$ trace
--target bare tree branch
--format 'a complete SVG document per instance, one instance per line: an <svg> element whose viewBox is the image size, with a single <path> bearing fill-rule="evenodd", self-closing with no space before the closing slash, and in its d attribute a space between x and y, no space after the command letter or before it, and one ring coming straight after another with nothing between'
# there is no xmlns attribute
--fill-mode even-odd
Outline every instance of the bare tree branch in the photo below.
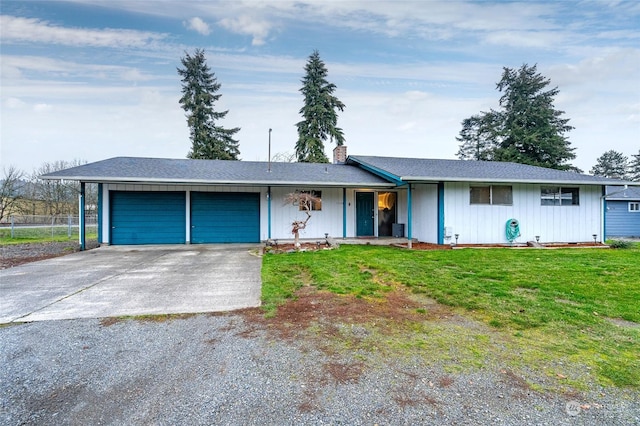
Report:
<svg viewBox="0 0 640 426"><path fill-rule="evenodd" d="M18 202L22 197L21 190L24 184L23 179L25 173L13 166L9 166L7 167L3 167L3 173L0 185L0 220L11 215Z"/></svg>
<svg viewBox="0 0 640 426"><path fill-rule="evenodd" d="M294 192L287 194L284 198L284 205L292 204L301 208L305 213L307 217L303 220L297 220L292 222L292 234L294 234L295 248L300 247L299 238L299 234L300 230L305 229L308 222L311 217L311 213L314 203L321 202L320 198L308 192Z"/></svg>

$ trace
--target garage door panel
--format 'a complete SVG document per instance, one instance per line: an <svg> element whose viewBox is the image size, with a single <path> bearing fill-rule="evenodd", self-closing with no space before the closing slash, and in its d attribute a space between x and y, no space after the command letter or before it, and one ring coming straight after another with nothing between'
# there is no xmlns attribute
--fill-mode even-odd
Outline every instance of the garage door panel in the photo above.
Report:
<svg viewBox="0 0 640 426"><path fill-rule="evenodd" d="M111 193L111 244L180 244L185 243L186 239L185 225L186 221L186 213L185 209L186 197L184 192L149 192L120 191Z"/></svg>
<svg viewBox="0 0 640 426"><path fill-rule="evenodd" d="M192 228L191 243L198 243L259 242L260 227L259 222L259 193L216 193L194 192L191 195L191 222Z"/></svg>

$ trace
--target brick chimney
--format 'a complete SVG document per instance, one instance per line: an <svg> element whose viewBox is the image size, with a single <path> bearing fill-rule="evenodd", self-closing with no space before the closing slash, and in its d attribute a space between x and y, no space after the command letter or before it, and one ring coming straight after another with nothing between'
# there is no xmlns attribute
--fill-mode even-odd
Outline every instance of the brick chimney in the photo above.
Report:
<svg viewBox="0 0 640 426"><path fill-rule="evenodd" d="M346 163L347 155L347 149L346 145L342 145L340 146L336 146L333 151L333 164L342 164Z"/></svg>

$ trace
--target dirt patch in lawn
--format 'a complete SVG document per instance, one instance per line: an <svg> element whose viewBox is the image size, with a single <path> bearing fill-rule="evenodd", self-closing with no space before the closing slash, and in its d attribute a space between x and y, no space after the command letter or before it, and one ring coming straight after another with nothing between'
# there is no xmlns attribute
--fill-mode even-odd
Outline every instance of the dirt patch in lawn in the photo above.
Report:
<svg viewBox="0 0 640 426"><path fill-rule="evenodd" d="M292 299L278 307L275 315L266 318L262 309L249 309L241 311L246 321L242 336L253 336L266 332L275 338L297 343L305 348L317 350L332 358L350 362L366 359L390 356L427 357L433 361L438 354L447 353L446 359L459 359L461 366L469 366L475 363L476 354L477 344L485 345L474 337L493 332L485 325L457 312L454 308L441 304L423 295L416 295L400 287L392 290L380 297L356 297L352 295L340 295L306 286L298 290ZM463 350L453 350L459 344L465 345ZM360 367L350 370L347 375L354 374ZM334 365L329 372L340 373ZM423 352L428 345L429 351ZM460 343L469 340L468 344Z"/></svg>
<svg viewBox="0 0 640 426"><path fill-rule="evenodd" d="M635 322L630 321L619 318L605 318L606 320L615 325L620 327L627 328L640 329L640 324Z"/></svg>
<svg viewBox="0 0 640 426"><path fill-rule="evenodd" d="M310 286L305 286L296 292L295 297L286 303L278 307L276 314L270 318L265 318L262 309L249 309L243 311L246 317L253 323L261 325L275 332L282 338L291 339L312 326L320 326L324 335L350 334L355 339L365 337L367 330L357 325L374 324L378 330L396 330L398 325L409 322L449 319L456 316L452 308L437 303L431 299L421 298L401 289L392 290L383 297L359 298L352 295L340 295L325 291L320 291Z"/></svg>

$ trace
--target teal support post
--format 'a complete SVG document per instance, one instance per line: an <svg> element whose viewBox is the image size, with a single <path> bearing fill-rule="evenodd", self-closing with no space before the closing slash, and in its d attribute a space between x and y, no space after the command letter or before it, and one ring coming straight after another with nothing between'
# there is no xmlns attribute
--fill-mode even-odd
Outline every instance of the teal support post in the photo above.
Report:
<svg viewBox="0 0 640 426"><path fill-rule="evenodd" d="M407 200L408 216L407 233L407 237L410 243L412 240L412 187L410 183L408 184L407 195Z"/></svg>
<svg viewBox="0 0 640 426"><path fill-rule="evenodd" d="M102 233L102 224L103 202L103 184L99 182L98 187L98 198L97 203L98 201L97 212L97 228L98 241L100 244L103 242Z"/></svg>
<svg viewBox="0 0 640 426"><path fill-rule="evenodd" d="M80 248L81 252L85 250L86 243L85 220L85 182L80 182L80 195L79 218L79 228Z"/></svg>
<svg viewBox="0 0 640 426"><path fill-rule="evenodd" d="M438 244L442 245L444 242L445 219L444 214L445 214L444 207L444 183L439 181L437 191L437 206L438 204L437 220L438 224L437 235Z"/></svg>
<svg viewBox="0 0 640 426"><path fill-rule="evenodd" d="M268 239L271 239L271 187L269 186L267 190L267 196L268 210L267 208L268 216Z"/></svg>
<svg viewBox="0 0 640 426"><path fill-rule="evenodd" d="M603 199L602 208L602 219L601 242L604 244L606 240L606 221L607 213L606 215L607 209L607 201L605 197L606 195L606 186L602 186L602 201Z"/></svg>
<svg viewBox="0 0 640 426"><path fill-rule="evenodd" d="M346 188L343 188L343 224L342 237L345 238L347 237L347 199Z"/></svg>

